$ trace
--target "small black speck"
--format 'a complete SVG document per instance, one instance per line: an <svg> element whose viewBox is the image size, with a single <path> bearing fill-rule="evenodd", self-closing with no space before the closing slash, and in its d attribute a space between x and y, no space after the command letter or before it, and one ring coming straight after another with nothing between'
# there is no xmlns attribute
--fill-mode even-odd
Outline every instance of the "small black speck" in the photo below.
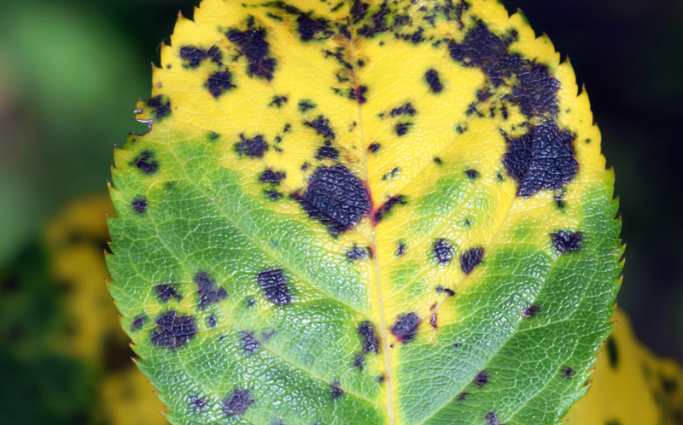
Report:
<svg viewBox="0 0 683 425"><path fill-rule="evenodd" d="M343 389L339 388L340 383L336 381L331 384L332 389L330 395L332 399L337 399L341 397L344 393Z"/></svg>
<svg viewBox="0 0 683 425"><path fill-rule="evenodd" d="M564 253L570 251L576 251L581 250L581 244L583 241L583 234L580 232L574 232L561 230L550 234L553 244L559 253Z"/></svg>
<svg viewBox="0 0 683 425"><path fill-rule="evenodd" d="M140 329L141 329L145 322L147 317L145 314L144 314L137 316L133 321L131 326L131 330L136 331Z"/></svg>
<svg viewBox="0 0 683 425"><path fill-rule="evenodd" d="M347 258L351 261L358 260L366 259L368 255L367 250L368 249L364 249L357 247L354 246L351 250L346 253Z"/></svg>
<svg viewBox="0 0 683 425"><path fill-rule="evenodd" d="M448 263L452 260L453 256L453 248L450 242L444 239L438 239L433 246L433 251L437 260L441 264Z"/></svg>
<svg viewBox="0 0 683 425"><path fill-rule="evenodd" d="M421 320L416 313L411 312L409 313L403 314L398 317L396 322L390 329L397 339L405 344L411 342L415 337L418 327L421 322Z"/></svg>
<svg viewBox="0 0 683 425"><path fill-rule="evenodd" d="M167 284L161 284L154 287L157 293L158 299L163 302L167 302L170 298L174 298L178 301L181 301L182 299L181 295L177 293L174 287Z"/></svg>
<svg viewBox="0 0 683 425"><path fill-rule="evenodd" d="M480 387L484 385L488 382L489 378L489 377L486 371L480 371L476 376L473 381L476 385Z"/></svg>
<svg viewBox="0 0 683 425"><path fill-rule="evenodd" d="M368 150L374 154L375 153L380 149L381 145L378 143L372 143L372 144L368 146Z"/></svg>
<svg viewBox="0 0 683 425"><path fill-rule="evenodd" d="M468 178L472 179L473 180L477 179L480 175L481 174L477 171L473 169L470 169L465 172Z"/></svg>
<svg viewBox="0 0 683 425"><path fill-rule="evenodd" d="M223 400L223 411L226 416L238 415L242 415L246 410L254 401L251 396L249 391L244 389L235 389L232 393Z"/></svg>
<svg viewBox="0 0 683 425"><path fill-rule="evenodd" d="M469 393L463 392L459 394L456 400L457 403L461 403L462 402L467 398L468 394Z"/></svg>
<svg viewBox="0 0 683 425"><path fill-rule="evenodd" d="M301 100L298 104L299 111L302 113L306 113L310 110L314 109L318 106L316 104L309 100Z"/></svg>
<svg viewBox="0 0 683 425"><path fill-rule="evenodd" d="M142 214L146 213L148 205L148 201L143 197L137 196L139 197L136 197L132 200L131 205L132 209L138 214Z"/></svg>
<svg viewBox="0 0 683 425"><path fill-rule="evenodd" d="M216 326L217 322L217 321L214 315L212 313L207 319L207 325L209 328L213 328Z"/></svg>
<svg viewBox="0 0 683 425"><path fill-rule="evenodd" d="M572 378L574 375L575 374L572 368L570 367L566 367L562 369L562 373L564 377L568 378Z"/></svg>
<svg viewBox="0 0 683 425"><path fill-rule="evenodd" d="M540 310L540 306L536 305L531 305L526 309L522 315L525 318L530 318L536 315Z"/></svg>
<svg viewBox="0 0 683 425"><path fill-rule="evenodd" d="M159 167L158 163L154 157L155 156L153 152L147 151L146 150L141 152L133 161L133 164L143 173L148 175L150 174L154 174L158 171Z"/></svg>
<svg viewBox="0 0 683 425"><path fill-rule="evenodd" d="M406 251L406 247L405 243L399 241L396 252L396 256L400 256L404 255L405 251Z"/></svg>
<svg viewBox="0 0 683 425"><path fill-rule="evenodd" d="M439 93L443 90L443 86L439 78L438 72L434 69L431 69L426 72L425 76L426 80L430 87L430 90L434 93Z"/></svg>
<svg viewBox="0 0 683 425"><path fill-rule="evenodd" d="M452 290L448 288L444 288L443 290L447 295L451 297L455 295L455 292Z"/></svg>
<svg viewBox="0 0 683 425"><path fill-rule="evenodd" d="M440 166L441 165L443 164L442 160L438 157L435 157L433 160L436 164Z"/></svg>
<svg viewBox="0 0 683 425"><path fill-rule="evenodd" d="M412 123L398 123L395 127L395 133L400 137L404 136L409 130L412 125Z"/></svg>

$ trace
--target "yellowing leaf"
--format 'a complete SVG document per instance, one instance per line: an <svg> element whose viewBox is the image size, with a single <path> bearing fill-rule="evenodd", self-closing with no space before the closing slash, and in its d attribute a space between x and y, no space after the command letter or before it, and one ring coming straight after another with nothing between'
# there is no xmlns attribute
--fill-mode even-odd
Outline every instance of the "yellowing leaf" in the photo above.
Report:
<svg viewBox="0 0 683 425"><path fill-rule="evenodd" d="M672 360L657 358L636 340L627 317L622 310L617 310L614 317L617 322L614 330L604 345L604 350L595 365L595 371L590 378L592 382L586 396L570 409L567 424L592 425L619 424L624 425L674 425L679 423L683 417L683 371L679 365Z"/></svg>
<svg viewBox="0 0 683 425"><path fill-rule="evenodd" d="M106 257L113 280L109 287L139 357L138 365L159 390L172 423L525 424L556 424L582 395L601 342L608 335L621 265L612 171L606 171L586 92L579 95L570 63L562 63L547 37L537 38L520 14L510 16L495 0L300 2L203 0L192 21L179 17L170 46L162 46L160 67L154 69L152 99L138 102L137 119L150 123L150 133L130 136L124 150L116 150L111 193L118 217L109 221L114 255Z"/></svg>

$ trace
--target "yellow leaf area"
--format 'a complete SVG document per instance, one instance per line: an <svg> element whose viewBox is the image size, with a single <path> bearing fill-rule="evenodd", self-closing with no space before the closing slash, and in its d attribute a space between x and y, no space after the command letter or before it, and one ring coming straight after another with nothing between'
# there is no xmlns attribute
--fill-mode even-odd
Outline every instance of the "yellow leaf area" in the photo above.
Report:
<svg viewBox="0 0 683 425"><path fill-rule="evenodd" d="M52 341L54 348L68 355L82 360L95 371L97 378L97 397L91 416L111 425L150 425L167 423L159 411L164 406L153 393L153 388L131 360L132 351L128 349L129 340L120 326L116 309L106 288L105 279L109 276L104 262L103 251L108 246L109 236L105 216L105 211L114 212L107 193L99 193L80 198L64 206L48 224L45 231L45 241L49 252L51 275L62 290L62 302L66 317L65 328L56 333Z"/></svg>
<svg viewBox="0 0 683 425"><path fill-rule="evenodd" d="M150 124L150 133L130 136L124 149L116 149L111 194L119 216L109 222L114 241L108 264L114 280L109 287L141 361L138 365L159 389L175 424L226 416L231 423L315 422L322 416L348 423L431 424L471 422L474 417L493 423L556 422L581 394L602 339L607 336L621 268L612 171L606 169L586 92L579 92L570 62L562 62L547 36L537 38L520 13L510 16L498 1L249 1L203 0L192 21L179 17L170 45L162 45L160 66L154 68L152 99L138 101L136 118ZM263 372L258 380L240 372L242 367Z"/></svg>
<svg viewBox="0 0 683 425"><path fill-rule="evenodd" d="M566 418L568 425L673 425L681 423L683 416L683 370L674 360L657 358L635 338L628 318L622 310L617 310L613 318L616 322L614 330L604 345L603 351L595 365L595 370L591 377L592 381L586 396L571 408Z"/></svg>

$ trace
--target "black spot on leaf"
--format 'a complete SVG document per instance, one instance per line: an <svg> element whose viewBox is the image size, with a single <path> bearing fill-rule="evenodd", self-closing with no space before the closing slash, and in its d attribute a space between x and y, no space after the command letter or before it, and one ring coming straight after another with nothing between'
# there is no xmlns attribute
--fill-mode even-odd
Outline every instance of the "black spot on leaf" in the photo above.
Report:
<svg viewBox="0 0 683 425"><path fill-rule="evenodd" d="M316 104L309 100L301 100L298 104L298 108L301 113L305 113L309 111L310 110L314 109L318 106Z"/></svg>
<svg viewBox="0 0 683 425"><path fill-rule="evenodd" d="M253 157L262 158L265 152L269 149L269 145L264 139L262 135L257 135L251 139L245 138L241 133L240 136L241 141L235 144L235 148L239 156L244 155L248 157Z"/></svg>
<svg viewBox="0 0 683 425"><path fill-rule="evenodd" d="M606 340L605 348L610 365L612 369L616 370L618 366L619 362L619 353L617 345L614 337L610 336Z"/></svg>
<svg viewBox="0 0 683 425"><path fill-rule="evenodd" d="M540 310L540 306L536 305L531 305L522 313L522 317L526 318L530 318L536 315Z"/></svg>
<svg viewBox="0 0 683 425"><path fill-rule="evenodd" d="M331 387L331 391L330 395L332 399L337 399L341 397L344 393L343 388L342 390L339 386L339 382L335 381L330 385Z"/></svg>
<svg viewBox="0 0 683 425"><path fill-rule="evenodd" d="M261 349L261 345L251 334L247 332L241 331L240 334L243 349L247 355L250 355Z"/></svg>
<svg viewBox="0 0 683 425"><path fill-rule="evenodd" d="M446 294L451 297L455 295L455 292L452 290L448 288L444 288L443 291Z"/></svg>
<svg viewBox="0 0 683 425"><path fill-rule="evenodd" d="M470 169L465 172L468 178L472 179L473 180L477 179L480 175L481 174L477 171L473 169Z"/></svg>
<svg viewBox="0 0 683 425"><path fill-rule="evenodd" d="M191 46L185 46L180 48L180 57L187 62L189 67L194 68L198 67L203 60L210 58L215 63L220 66L222 66L222 54L219 48L215 46L211 47L208 51Z"/></svg>
<svg viewBox="0 0 683 425"><path fill-rule="evenodd" d="M246 410L254 401L251 396L249 391L244 389L235 389L232 393L223 400L223 411L226 416L238 415L242 415Z"/></svg>
<svg viewBox="0 0 683 425"><path fill-rule="evenodd" d="M196 412L204 410L208 405L205 399L203 399L193 395L194 396L190 396L189 401L190 407L191 405L192 410Z"/></svg>
<svg viewBox="0 0 683 425"><path fill-rule="evenodd" d="M160 94L146 101L148 107L152 109L152 113L157 120L160 120L171 114L171 104L169 98L164 102L163 98Z"/></svg>
<svg viewBox="0 0 683 425"><path fill-rule="evenodd" d="M148 201L143 197L138 196L133 199L131 203L131 206L133 210L134 211L138 214L143 214L146 212L148 205Z"/></svg>
<svg viewBox="0 0 683 425"><path fill-rule="evenodd" d="M232 83L232 75L229 71L225 70L226 71L219 71L215 72L209 77L207 81L206 86L211 95L216 99L220 97L223 93L228 91L236 86Z"/></svg>
<svg viewBox="0 0 683 425"><path fill-rule="evenodd" d="M307 14L301 13L297 19L298 28L297 28L301 41L309 41L315 39L318 34L322 32L324 38L329 37L332 33L329 29L329 25L327 21L321 18L315 19Z"/></svg>
<svg viewBox="0 0 683 425"><path fill-rule="evenodd" d="M500 425L497 415L495 412L489 412L484 415L485 424L488 425Z"/></svg>
<svg viewBox="0 0 683 425"><path fill-rule="evenodd" d="M278 305L285 305L291 303L291 298L287 284L288 283L282 269L273 269L259 273L258 277L258 281L261 287L263 288L265 297L272 303Z"/></svg>
<svg viewBox="0 0 683 425"><path fill-rule="evenodd" d="M193 279L198 288L198 292L200 295L200 300L199 305L200 309L204 309L207 305L215 303L226 298L227 294L226 290L219 286L214 290L214 285L216 284L215 280L209 277L208 273L204 272L198 272Z"/></svg>
<svg viewBox="0 0 683 425"><path fill-rule="evenodd" d="M207 324L208 328L213 328L216 326L217 322L217 321L214 315L212 313L207 319Z"/></svg>
<svg viewBox="0 0 683 425"><path fill-rule="evenodd" d="M413 107L412 103L409 102L404 104L399 107L395 108L390 111L390 115L391 117L407 115L413 116L416 114L416 110Z"/></svg>
<svg viewBox="0 0 683 425"><path fill-rule="evenodd" d="M339 155L339 151L335 148L327 141L324 146L319 148L316 154L316 159L320 160L326 158L334 160L337 160Z"/></svg>
<svg viewBox="0 0 683 425"><path fill-rule="evenodd" d="M450 242L444 239L438 239L433 246L433 251L438 262L442 264L448 263L452 260L453 256L453 249Z"/></svg>
<svg viewBox="0 0 683 425"><path fill-rule="evenodd" d="M352 229L359 220L370 211L370 198L367 190L362 181L343 166L336 165L332 167L319 167L310 177L307 188L303 196L297 193L292 194L292 198L298 201L311 218L318 220L327 227L329 232L334 235L342 234L347 230Z"/></svg>
<svg viewBox="0 0 683 425"><path fill-rule="evenodd" d="M330 126L330 121L322 115L319 115L314 121L310 122L306 121L305 125L314 129L320 134L326 137L335 140L336 136L334 132Z"/></svg>
<svg viewBox="0 0 683 425"><path fill-rule="evenodd" d="M267 106L281 108L281 106L285 103L287 103L288 99L286 96L279 96L275 95L269 105Z"/></svg>
<svg viewBox="0 0 683 425"><path fill-rule="evenodd" d="M182 299L181 295L177 293L177 291L171 286L167 284L161 284L154 287L157 294L158 299L163 302L167 302L169 299L174 298L178 301L181 301Z"/></svg>
<svg viewBox="0 0 683 425"><path fill-rule="evenodd" d="M368 146L368 150L374 154L375 153L380 149L381 145L378 143L372 143L372 144Z"/></svg>
<svg viewBox="0 0 683 425"><path fill-rule="evenodd" d="M399 316L395 324L391 327L391 331L396 337L400 341L406 344L412 341L417 333L417 329L421 321L418 315L412 312L410 312Z"/></svg>
<svg viewBox="0 0 683 425"><path fill-rule="evenodd" d="M363 85L360 85L356 87L349 88L348 95L349 99L357 101L358 104L363 104L367 102L367 98L365 96L368 90L367 86Z"/></svg>
<svg viewBox="0 0 683 425"><path fill-rule="evenodd" d="M366 321L361 323L357 329L357 333L363 337L363 345L362 352L367 354L372 353L378 354L380 350L379 345L379 341L376 334L375 330L371 322Z"/></svg>
<svg viewBox="0 0 683 425"><path fill-rule="evenodd" d="M461 392L456 399L456 402L459 403L463 402L467 397L469 394L465 392Z"/></svg>
<svg viewBox="0 0 683 425"><path fill-rule="evenodd" d="M481 263L484 252L484 248L472 248L462 254L460 259L461 261L461 266L466 275L469 275L472 270L479 264Z"/></svg>
<svg viewBox="0 0 683 425"><path fill-rule="evenodd" d="M155 322L157 327L152 333L150 341L158 347L176 349L188 343L198 332L195 323L195 319L190 316L177 316L175 311L169 311L158 317Z"/></svg>
<svg viewBox="0 0 683 425"><path fill-rule="evenodd" d="M571 182L578 171L579 165L573 155L573 146L574 136L566 131L561 131L554 122L550 122L536 126L532 126L526 134L516 139L507 139L507 151L503 158L503 162L508 174L516 180L519 184L517 195L528 197L543 189L559 189L565 184Z"/></svg>
<svg viewBox="0 0 683 425"><path fill-rule="evenodd" d="M438 72L434 69L430 69L425 73L425 78L430 87L430 90L434 93L439 93L443 90L443 86L440 80Z"/></svg>
<svg viewBox="0 0 683 425"><path fill-rule="evenodd" d="M153 152L145 150L141 152L133 161L133 163L139 170L145 174L154 174L159 170L159 165L154 156L155 156Z"/></svg>
<svg viewBox="0 0 683 425"><path fill-rule="evenodd" d="M562 369L562 375L567 378L571 378L573 377L575 373L573 369L570 367L566 367Z"/></svg>
<svg viewBox="0 0 683 425"><path fill-rule="evenodd" d="M379 207L375 213L373 219L374 223L376 224L383 220L387 214L389 214L396 205L399 204L403 206L407 205L407 201L404 195L398 195L392 197Z"/></svg>
<svg viewBox="0 0 683 425"><path fill-rule="evenodd" d="M141 329L145 322L147 317L145 314L143 314L134 318L134 319L131 326L131 330L136 331L140 329Z"/></svg>
<svg viewBox="0 0 683 425"><path fill-rule="evenodd" d="M276 172L270 169L265 169L259 177L259 182L264 183L270 183L276 185L280 184L280 181L286 178L286 172Z"/></svg>
<svg viewBox="0 0 683 425"><path fill-rule="evenodd" d="M353 248L346 253L346 256L350 261L366 259L368 255L368 251L369 250L354 246Z"/></svg>
<svg viewBox="0 0 683 425"><path fill-rule="evenodd" d="M484 385L489 381L489 377L486 371L480 371L476 376L473 381L476 385L480 387Z"/></svg>
<svg viewBox="0 0 683 425"><path fill-rule="evenodd" d="M412 125L412 123L405 122L407 123L397 123L394 129L396 134L400 137L404 136L408 132Z"/></svg>
<svg viewBox="0 0 683 425"><path fill-rule="evenodd" d="M557 251L561 253L564 253L568 251L576 251L581 250L581 244L583 240L583 234L580 232L574 232L561 230L550 234L552 242Z"/></svg>
<svg viewBox="0 0 683 425"><path fill-rule="evenodd" d="M249 28L245 31L240 31L236 29L229 30L226 35L231 42L237 46L239 50L246 58L249 64L247 71L250 76L254 76L271 81L276 64L276 59L269 57L270 53L270 49L269 44L266 40L266 29L254 27L252 19L249 23Z"/></svg>
<svg viewBox="0 0 683 425"><path fill-rule="evenodd" d="M353 24L357 23L363 19L367 13L368 9L368 4L359 0L353 0L351 7L351 15Z"/></svg>

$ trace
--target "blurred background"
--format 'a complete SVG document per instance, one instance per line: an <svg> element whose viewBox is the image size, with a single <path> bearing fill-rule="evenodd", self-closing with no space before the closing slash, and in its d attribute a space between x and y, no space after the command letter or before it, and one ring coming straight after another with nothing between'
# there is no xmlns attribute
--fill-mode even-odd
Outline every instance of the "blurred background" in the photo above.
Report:
<svg viewBox="0 0 683 425"><path fill-rule="evenodd" d="M151 62L158 62L160 42L169 42L178 11L191 19L197 0L50 0L0 1L0 224L0 269L25 262L12 273L33 273L38 281L42 272L31 265L41 253L36 244L43 236L47 219L55 214L61 205L75 196L106 189L114 144L123 145L128 131L144 132L147 128L134 120L133 111L137 98L148 98L151 90ZM623 239L627 244L624 283L617 301L631 316L637 336L657 354L683 360L683 264L683 155L683 0L503 0L509 11L523 10L537 34L547 33L560 53L570 56L579 84L586 84L596 119L603 133L603 148L608 164L616 167L616 194L620 197L623 220ZM2 291L15 290L13 281L5 279ZM88 398L87 387L79 388L81 398ZM47 289L37 286L33 289L44 294ZM36 312L46 313L49 309L36 307ZM67 415L66 423L79 423ZM14 335L10 329L1 338Z"/></svg>

